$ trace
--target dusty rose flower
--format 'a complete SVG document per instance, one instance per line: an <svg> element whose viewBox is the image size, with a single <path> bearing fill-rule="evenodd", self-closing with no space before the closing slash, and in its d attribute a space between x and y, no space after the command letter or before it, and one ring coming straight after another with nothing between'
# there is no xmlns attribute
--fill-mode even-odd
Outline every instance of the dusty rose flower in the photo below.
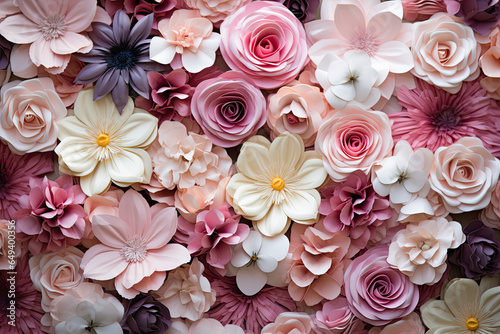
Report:
<svg viewBox="0 0 500 334"><path fill-rule="evenodd" d="M288 285L288 290L292 298L297 301L303 301L306 305L311 306L318 304L323 300L333 300L339 296L343 282L343 275L345 267L344 259L349 249L350 243L349 238L339 233L332 233L325 230L321 225L307 226L296 224L292 226L290 251L293 262L289 274L290 281Z"/></svg>
<svg viewBox="0 0 500 334"><path fill-rule="evenodd" d="M30 268L30 275L34 288L42 293L42 307L46 313L50 311L49 305L54 298L64 295L67 290L75 288L84 280L83 275L83 271L80 267L81 260L83 256L83 252L75 247L69 247L56 253L39 254L30 258L29 262Z"/></svg>
<svg viewBox="0 0 500 334"><path fill-rule="evenodd" d="M491 199L489 204L481 211L480 216L481 221L487 226L493 228L500 230L500 182L497 182L496 186L492 193Z"/></svg>
<svg viewBox="0 0 500 334"><path fill-rule="evenodd" d="M272 94L268 96L269 106L268 104L267 124L271 129L271 140L286 131L297 134L302 138L306 147L314 145L317 132L322 123L334 113L327 105L323 95L317 87L298 83L288 86L281 87L276 94Z"/></svg>
<svg viewBox="0 0 500 334"><path fill-rule="evenodd" d="M247 333L241 327L234 325L230 324L222 325L218 320L209 318L202 318L194 322L187 321L183 322L182 320L178 319L174 319L173 322L172 327L167 331L164 334L229 334L243 334Z"/></svg>
<svg viewBox="0 0 500 334"><path fill-rule="evenodd" d="M223 21L220 28L222 39L220 48L223 58L232 70L240 71L252 79L259 88L268 89L277 88L293 80L308 62L306 33L302 24L285 6L278 3L269 1L252 2L241 8Z"/></svg>
<svg viewBox="0 0 500 334"><path fill-rule="evenodd" d="M354 170L360 170L368 174L373 163L380 161L391 153L393 146L389 119L387 115L379 111L372 111L353 106L350 106L336 113L320 127L316 140L315 147L316 151L322 156L325 168L333 180L337 182L343 182Z"/></svg>
<svg viewBox="0 0 500 334"><path fill-rule="evenodd" d="M477 33L481 35L486 35L498 24L500 17L500 5L498 0L444 0L445 5L446 4L448 13L464 19L465 24L469 26Z"/></svg>
<svg viewBox="0 0 500 334"><path fill-rule="evenodd" d="M191 265L187 264L170 272L163 286L156 292L154 292L155 298L168 307L172 318L176 318L180 317L195 321L202 318L203 314L209 310L216 300L216 294L215 290L211 288L210 283L207 278L203 276L204 265L195 258Z"/></svg>
<svg viewBox="0 0 500 334"><path fill-rule="evenodd" d="M469 27L464 25L461 20L453 16L439 13L434 15L428 20L422 22L418 22L413 25L413 33L412 50L414 62L414 67L412 74L453 94L459 91L463 81L468 81L476 79L480 73L478 62L481 48L475 38L473 30Z"/></svg>
<svg viewBox="0 0 500 334"><path fill-rule="evenodd" d="M419 315L413 312L408 315L404 317L400 320L394 323L388 325L382 328L380 327L375 327L370 330L367 334L423 334L426 332Z"/></svg>
<svg viewBox="0 0 500 334"><path fill-rule="evenodd" d="M79 244L85 229L85 220L86 214L82 206L86 197L79 185L74 185L72 177L68 175L62 175L55 181L33 177L30 181L30 195L24 195L22 201L26 203L25 208L16 213L16 229L18 233L18 238L22 241L27 241L29 249L32 254L55 252L70 246L75 246Z"/></svg>
<svg viewBox="0 0 500 334"><path fill-rule="evenodd" d="M7 270L11 268L12 264L12 260L16 260L21 254L21 246L19 242L15 236L15 226L14 222L7 220L0 219L0 270Z"/></svg>
<svg viewBox="0 0 500 334"><path fill-rule="evenodd" d="M144 295L140 294L131 300L124 300L124 315L120 323L123 329L126 334L140 333L147 334L164 334L171 325L170 313L167 307L150 295Z"/></svg>
<svg viewBox="0 0 500 334"><path fill-rule="evenodd" d="M445 206L448 211L452 213L459 213L483 209L487 206L490 201L492 193L496 186L500 173L500 161L485 149L480 139L473 137L463 137L454 144L448 147L441 147L436 150L435 155L435 161L431 169L430 176L430 182L432 189L438 193L442 198Z"/></svg>
<svg viewBox="0 0 500 334"><path fill-rule="evenodd" d="M281 3L287 7L300 21L305 23L314 19L316 15L314 15L320 4L320 0L277 0Z"/></svg>
<svg viewBox="0 0 500 334"><path fill-rule="evenodd" d="M465 241L465 235L463 234L461 225L455 221L449 221L443 217L431 220L424 220L416 224L408 224L405 229L401 230L393 237L393 241L390 246L387 261L393 268L396 268L409 277L411 282L418 285L429 284L434 284L438 282L446 270L447 266L447 250L456 248Z"/></svg>
<svg viewBox="0 0 500 334"><path fill-rule="evenodd" d="M175 10L185 8L184 1L180 0L121 0L126 13L131 14L138 20L140 20L144 17L152 13L154 14L152 29L158 29L158 22L165 18L170 18L172 14Z"/></svg>
<svg viewBox="0 0 500 334"><path fill-rule="evenodd" d="M57 144L57 139L58 129L57 122L67 115L66 107L55 90L54 83L49 77L22 81L15 81L2 86L1 93L2 108L0 114L0 137L5 140L13 152L19 154L23 154L33 152L42 152L54 150Z"/></svg>
<svg viewBox="0 0 500 334"><path fill-rule="evenodd" d="M347 177L343 183L333 185L321 190L322 200L319 209L320 214L325 215L323 222L325 229L331 232L336 232L340 231L345 235L351 237L351 244L359 249L365 248L369 240L373 238L376 232L377 227L392 216L392 212L388 199L377 194L374 190L371 183L368 182L368 177L361 171L355 171Z"/></svg>
<svg viewBox="0 0 500 334"><path fill-rule="evenodd" d="M403 19L410 21L423 21L428 19L434 14L440 12L446 12L446 5L444 0L402 0L403 10Z"/></svg>
<svg viewBox="0 0 500 334"><path fill-rule="evenodd" d="M206 80L197 86L192 99L191 106L191 111L192 115L202 129L205 135L211 139L214 144L224 147L232 147L242 143L252 136L256 134L258 130L266 121L266 101L260 90L255 86L253 81L249 79L247 75L233 71L228 71L215 78Z"/></svg>
<svg viewBox="0 0 500 334"><path fill-rule="evenodd" d="M365 322L377 326L385 325L396 319L403 317L411 313L416 307L419 297L417 286L412 283L409 278L398 270L391 268L387 262L388 248L385 244L377 247L371 248L362 255L354 259L347 269L344 276L345 284L345 293L351 309L356 316Z"/></svg>
<svg viewBox="0 0 500 334"><path fill-rule="evenodd" d="M335 299L324 303L321 310L317 311L313 317L312 315L313 327L316 333L321 334L346 334L358 330L362 330L364 327L364 323L360 320L356 318L350 309L346 297L340 296Z"/></svg>
<svg viewBox="0 0 500 334"><path fill-rule="evenodd" d="M300 312L286 312L279 315L274 322L267 325L262 329L261 334L278 334L285 333L308 334L313 334L313 332L311 320L308 314Z"/></svg>
<svg viewBox="0 0 500 334"><path fill-rule="evenodd" d="M199 10L201 15L207 18L212 21L215 27L219 27L223 20L230 14L234 12L244 5L248 4L252 0L219 0L215 1L209 0L184 0L187 5L193 9Z"/></svg>
<svg viewBox="0 0 500 334"><path fill-rule="evenodd" d="M12 47L10 43L2 36L0 36L0 70L6 70L9 64L11 51Z"/></svg>

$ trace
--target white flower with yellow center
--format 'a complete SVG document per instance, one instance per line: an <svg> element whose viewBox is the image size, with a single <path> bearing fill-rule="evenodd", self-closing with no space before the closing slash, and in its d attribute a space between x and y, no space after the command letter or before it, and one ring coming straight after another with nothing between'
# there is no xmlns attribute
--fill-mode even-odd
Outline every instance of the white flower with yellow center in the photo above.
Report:
<svg viewBox="0 0 500 334"><path fill-rule="evenodd" d="M254 228L266 236L270 237L286 232L292 220L298 223L307 224L314 224L318 217L318 209L321 199L319 193L315 188L319 187L325 180L327 175L320 156L314 151L304 152L304 145L300 136L286 132L277 137L272 143L262 136L254 136L244 143L236 164L239 173L233 176L227 186L228 199L238 213L253 221Z"/></svg>
<svg viewBox="0 0 500 334"><path fill-rule="evenodd" d="M58 122L59 130L58 138L60 142L55 151L59 157L59 163L60 169L63 173L80 177L80 184L83 191L89 196L105 192L110 186L112 182L121 187L125 187L135 183L149 183L152 172L151 158L146 150L157 136L157 118L139 109L135 109L131 97L120 115L109 94L98 101L93 101L93 89L87 89L79 93L74 105L74 116L67 117Z"/></svg>

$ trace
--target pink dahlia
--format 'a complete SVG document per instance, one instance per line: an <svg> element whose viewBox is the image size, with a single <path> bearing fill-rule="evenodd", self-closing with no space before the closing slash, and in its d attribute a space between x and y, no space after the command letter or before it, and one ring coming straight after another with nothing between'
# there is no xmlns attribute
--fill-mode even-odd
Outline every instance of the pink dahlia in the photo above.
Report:
<svg viewBox="0 0 500 334"><path fill-rule="evenodd" d="M328 187L321 190L322 199L319 210L321 214L326 216L323 222L325 229L330 232L336 232L340 231L345 235L351 237L351 242L356 248L361 249L365 248L369 240L374 238L378 226L382 225L385 220L391 218L392 212L388 199L377 194L374 190L372 184L368 182L368 178L362 171L356 171L349 175L345 181Z"/></svg>
<svg viewBox="0 0 500 334"><path fill-rule="evenodd" d="M12 153L6 144L0 143L0 219L10 219L15 212L21 208L19 201L21 196L28 193L30 189L29 184L30 177L36 176L40 176L53 171L51 153L33 153L20 156Z"/></svg>
<svg viewBox="0 0 500 334"><path fill-rule="evenodd" d="M74 185L71 175L64 175L54 181L38 178L30 178L30 193L21 197L21 202L28 204L13 217L17 219L16 228L18 238L22 241L27 241L29 249L33 255L58 251L69 246L75 246L79 244L84 234L86 213L83 208L86 197L79 185Z"/></svg>
<svg viewBox="0 0 500 334"><path fill-rule="evenodd" d="M246 296L238 289L235 277L225 277L209 271L205 270L205 276L210 280L212 288L216 291L216 302L208 312L209 317L220 321L223 325L232 324L239 326L247 331L259 334L264 326L275 321L278 315L284 312L292 312L296 310L296 305L289 295L286 288L266 286L256 294L252 296Z"/></svg>
<svg viewBox="0 0 500 334"><path fill-rule="evenodd" d="M41 319L45 312L42 309L41 302L42 294L34 289L30 276L30 270L27 255L19 260L15 270L17 274L12 275L7 271L0 271L0 325L2 334L39 334L44 333L40 325ZM13 319L7 316L11 314L9 308L11 300L15 300L15 327L7 323ZM15 299L9 299L8 294L11 289L11 282L15 282ZM13 281L11 277L15 277Z"/></svg>
<svg viewBox="0 0 500 334"><path fill-rule="evenodd" d="M449 93L437 87L420 80L416 80L416 88L411 90L403 86L398 93L399 104L403 106L403 111L389 115L392 125L392 134L395 141L406 140L412 145L413 149L425 147L433 151L442 146L449 146L462 137L477 137L481 139L485 147L496 157L500 157L500 143L498 139L498 132L500 128L500 107L490 99L478 80L463 83L462 88L455 94Z"/></svg>

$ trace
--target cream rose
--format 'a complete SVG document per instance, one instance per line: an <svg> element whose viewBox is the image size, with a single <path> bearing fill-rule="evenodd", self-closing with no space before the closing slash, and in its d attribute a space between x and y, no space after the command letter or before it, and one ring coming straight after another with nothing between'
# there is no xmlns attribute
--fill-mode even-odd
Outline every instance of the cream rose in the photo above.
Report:
<svg viewBox="0 0 500 334"><path fill-rule="evenodd" d="M68 114L65 106L55 89L53 82L50 78L40 78L23 81L15 81L2 86L1 93L2 108L0 112L0 138L6 140L11 150L17 154L23 154L33 152L39 152L52 151L56 147L58 130L56 122L62 119Z"/></svg>
<svg viewBox="0 0 500 334"><path fill-rule="evenodd" d="M80 269L81 260L83 256L83 252L74 247L69 247L61 251L55 253L39 254L29 259L30 271L30 275L35 289L41 292L42 296L42 309L47 312L51 310L49 306L53 299L64 295L66 291L77 287L84 280L83 275L83 270Z"/></svg>
<svg viewBox="0 0 500 334"><path fill-rule="evenodd" d="M483 209L487 206L490 201L492 193L496 186L500 173L500 161L485 149L480 139L475 137L463 137L454 144L448 147L441 147L436 150L435 155L435 160L430 172L430 184L432 189L441 196L446 209L451 213L460 213Z"/></svg>
<svg viewBox="0 0 500 334"><path fill-rule="evenodd" d="M453 16L441 13L437 13L428 20L413 24L413 34L412 49L414 64L413 74L418 77L453 94L457 93L460 89L463 81L468 81L476 79L480 73L479 65L478 65L481 48L475 38L474 31L469 27L463 24L463 20Z"/></svg>

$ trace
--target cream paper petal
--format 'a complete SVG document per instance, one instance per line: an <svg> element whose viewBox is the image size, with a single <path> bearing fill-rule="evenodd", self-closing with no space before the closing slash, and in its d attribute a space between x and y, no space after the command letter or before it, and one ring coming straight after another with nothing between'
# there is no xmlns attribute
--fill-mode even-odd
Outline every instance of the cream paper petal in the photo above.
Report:
<svg viewBox="0 0 500 334"><path fill-rule="evenodd" d="M87 175L80 178L80 185L84 193L89 196L100 194L108 190L111 184L111 179L108 174L105 165L101 162L97 164L97 165L93 172Z"/></svg>
<svg viewBox="0 0 500 334"><path fill-rule="evenodd" d="M263 288L267 281L267 275L260 270L254 263L252 265L245 267L240 268L236 276L236 281L237 285L241 292L248 296L254 295L260 291Z"/></svg>
<svg viewBox="0 0 500 334"><path fill-rule="evenodd" d="M62 141L56 148L55 151L65 164L74 174L74 175L81 176L92 174L97 167L99 161L93 156L98 148L96 143L89 143L78 137L68 137Z"/></svg>
<svg viewBox="0 0 500 334"><path fill-rule="evenodd" d="M148 183L149 179L145 182L144 178L150 178L152 172L151 159L145 150L137 149L125 149L113 155L109 159L104 162L109 176L118 186L126 186L137 182L144 183Z"/></svg>
<svg viewBox="0 0 500 334"><path fill-rule="evenodd" d="M459 319L463 313L465 304L474 305L474 310L478 309L480 302L480 292L478 284L474 280L470 279L458 279L451 284L448 288L445 293L444 300L450 310L452 315Z"/></svg>
<svg viewBox="0 0 500 334"><path fill-rule="evenodd" d="M431 300L423 305L421 308L422 319L424 324L429 328L453 327L457 325L458 323L457 319L453 315L445 302L440 300Z"/></svg>
<svg viewBox="0 0 500 334"><path fill-rule="evenodd" d="M157 133L157 129L158 119L151 115L144 113L136 113L131 116L124 125L120 128L118 138L120 146L144 148L150 145L156 137Z"/></svg>
<svg viewBox="0 0 500 334"><path fill-rule="evenodd" d="M294 191L288 194L286 200L282 203L282 207L284 212L287 216L293 220L302 221L306 220L315 219L318 214L318 210L321 199L318 191L314 190L300 190Z"/></svg>
<svg viewBox="0 0 500 334"><path fill-rule="evenodd" d="M150 59L159 63L163 64L167 64L171 63L173 59L176 54L176 50L175 46L169 43L166 39L156 36L152 38L150 45Z"/></svg>
<svg viewBox="0 0 500 334"><path fill-rule="evenodd" d="M236 164L238 171L250 179L255 180L264 181L262 182L269 181L270 184L273 177L275 177L270 169L271 159L269 149L259 144L250 142L246 142L243 146L240 153Z"/></svg>
<svg viewBox="0 0 500 334"><path fill-rule="evenodd" d="M322 160L320 156L315 152L310 151L305 153L306 159L298 171L293 176L286 180L286 185L290 185L291 188L303 190L316 188L322 185L328 175L325 168Z"/></svg>
<svg viewBox="0 0 500 334"><path fill-rule="evenodd" d="M282 207L278 205L272 205L270 209L267 213L262 219L257 221L253 221L254 228L261 232L265 236L272 237L286 232L290 224L290 220L287 216L283 211Z"/></svg>
<svg viewBox="0 0 500 334"><path fill-rule="evenodd" d="M234 194L233 199L242 212L241 214L247 218L253 220L260 220L264 218L267 214L273 204L272 204L271 200L263 197L262 187L257 185L251 184L246 184L237 188ZM228 186L231 184L231 180Z"/></svg>
<svg viewBox="0 0 500 334"><path fill-rule="evenodd" d="M304 150L304 143L300 136L286 132L279 136L273 141L269 150L270 157L272 157L272 167L271 172L274 172L276 176L282 177L285 181L295 174L300 166Z"/></svg>

